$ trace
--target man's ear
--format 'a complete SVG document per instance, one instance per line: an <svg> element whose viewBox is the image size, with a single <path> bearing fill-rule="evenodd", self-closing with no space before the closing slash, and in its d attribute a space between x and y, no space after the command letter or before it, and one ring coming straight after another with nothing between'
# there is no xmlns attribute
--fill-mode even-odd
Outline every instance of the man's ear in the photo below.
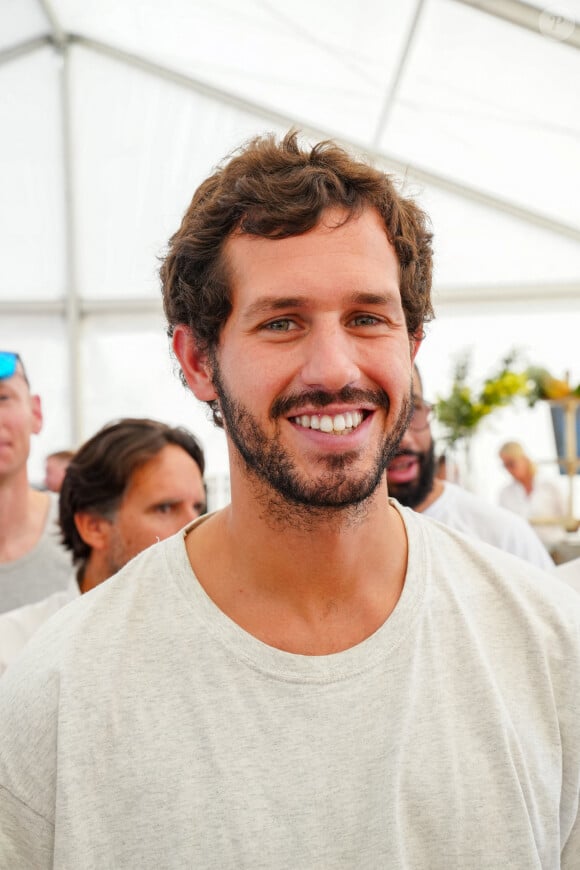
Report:
<svg viewBox="0 0 580 870"><path fill-rule="evenodd" d="M33 434L37 434L41 431L43 423L43 416L40 396L36 395L31 395L30 398L33 422L32 429Z"/></svg>
<svg viewBox="0 0 580 870"><path fill-rule="evenodd" d="M77 531L79 535L82 539L92 550L101 551L108 549L109 545L112 526L111 521L103 517L93 513L83 512L78 512L74 514L74 520Z"/></svg>
<svg viewBox="0 0 580 870"><path fill-rule="evenodd" d="M181 365L182 371L188 385L196 397L202 401L211 401L217 398L217 394L213 385L212 376L212 368L207 353L201 353L190 328L183 324L178 324L174 330L172 344L174 352Z"/></svg>
<svg viewBox="0 0 580 870"><path fill-rule="evenodd" d="M422 343L424 336L422 332L418 332L415 336L410 336L410 343L411 361L414 362L417 354Z"/></svg>

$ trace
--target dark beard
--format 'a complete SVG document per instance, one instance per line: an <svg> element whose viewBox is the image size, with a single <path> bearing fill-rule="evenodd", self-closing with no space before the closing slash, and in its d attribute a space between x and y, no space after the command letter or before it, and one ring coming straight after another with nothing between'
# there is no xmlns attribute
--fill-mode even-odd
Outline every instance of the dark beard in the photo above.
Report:
<svg viewBox="0 0 580 870"><path fill-rule="evenodd" d="M369 470L358 476L353 475L351 467L358 457L358 452L321 456L319 460L321 474L315 477L302 477L295 466L292 458L280 444L277 435L268 438L248 409L234 399L227 391L216 360L214 358L212 378L227 433L248 470L268 487L270 494L277 493L286 505L300 506L304 509L342 509L360 505L372 495L382 480L387 465L395 453L408 424L412 408L409 395L405 401L392 431L386 435ZM369 391L346 387L334 394L318 391L280 398L273 402L269 417L274 420L288 415L292 409L308 403L314 408L322 408L333 403L365 404L370 402L380 408L389 409L390 403L385 391ZM275 509L270 497L269 509Z"/></svg>
<svg viewBox="0 0 580 870"><path fill-rule="evenodd" d="M389 493L403 505L414 509L423 502L433 489L435 473L435 456L434 443L432 442L428 451L422 452L407 450L400 450L395 456L416 456L419 461L419 478L414 482L395 484L389 483Z"/></svg>

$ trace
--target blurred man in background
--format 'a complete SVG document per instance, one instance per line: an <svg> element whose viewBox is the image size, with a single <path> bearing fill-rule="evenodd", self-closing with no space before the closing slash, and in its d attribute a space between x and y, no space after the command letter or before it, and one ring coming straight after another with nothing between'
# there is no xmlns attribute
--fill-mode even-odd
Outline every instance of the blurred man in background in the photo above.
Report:
<svg viewBox="0 0 580 870"><path fill-rule="evenodd" d="M490 505L461 487L437 477L434 453L434 444L430 426L431 405L423 399L422 381L416 365L413 371L413 393L414 409L408 429L400 443L398 451L389 464L387 470L388 492L402 504L458 530L516 555L544 569L551 570L554 566L553 562L545 548L526 522L506 510Z"/></svg>
<svg viewBox="0 0 580 870"><path fill-rule="evenodd" d="M548 548L552 548L562 539L562 526L557 523L566 517L566 508L564 498L557 481L545 478L538 474L537 467L519 442L510 441L503 444L498 452L504 468L513 479L499 493L499 503L503 507L531 523L535 532Z"/></svg>
<svg viewBox="0 0 580 870"><path fill-rule="evenodd" d="M30 450L31 436L39 433L43 422L40 396L31 393L28 378L20 356L10 351L0 351L0 613L41 599L54 592L65 588L69 580L72 564L70 555L61 544L57 523L58 501L55 495L38 491L30 486L27 467Z"/></svg>
<svg viewBox="0 0 580 870"><path fill-rule="evenodd" d="M81 447L67 469L60 497L60 523L64 544L73 557L76 569L66 589L39 602L0 615L0 674L41 624L66 603L103 582L142 550L170 536L205 511L204 458L202 448L190 432L148 419L124 419L105 426Z"/></svg>
<svg viewBox="0 0 580 870"><path fill-rule="evenodd" d="M68 465L74 455L74 451L70 450L61 450L48 455L45 460L45 479L44 483L45 489L52 492L59 493L61 488Z"/></svg>

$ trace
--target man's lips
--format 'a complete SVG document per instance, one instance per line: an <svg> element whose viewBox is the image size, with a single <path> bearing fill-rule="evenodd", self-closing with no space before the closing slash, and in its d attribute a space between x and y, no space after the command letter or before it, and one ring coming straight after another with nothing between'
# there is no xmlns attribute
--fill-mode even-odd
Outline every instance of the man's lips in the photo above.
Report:
<svg viewBox="0 0 580 870"><path fill-rule="evenodd" d="M387 470L387 481L395 484L412 482L419 476L420 468L420 464L419 457L413 454L403 454L395 457L389 464Z"/></svg>
<svg viewBox="0 0 580 870"><path fill-rule="evenodd" d="M341 434L352 431L358 428L369 413L361 409L350 409L334 413L327 412L321 413L299 414L288 418L296 425L306 428L328 433Z"/></svg>

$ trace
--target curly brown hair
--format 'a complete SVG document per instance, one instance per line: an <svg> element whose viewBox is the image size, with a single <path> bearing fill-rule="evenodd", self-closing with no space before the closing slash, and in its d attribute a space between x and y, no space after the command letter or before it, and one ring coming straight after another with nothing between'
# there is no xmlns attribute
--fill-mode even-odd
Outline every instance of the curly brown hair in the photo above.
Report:
<svg viewBox="0 0 580 870"><path fill-rule="evenodd" d="M421 337L424 324L433 317L431 298L432 259L432 236L428 217L414 201L401 195L390 176L355 158L331 141L320 142L310 149L300 147L297 131L290 131L280 142L271 134L252 139L218 167L217 171L203 182L196 191L179 229L170 240L169 249L160 269L164 306L170 337L177 323L190 327L202 353L213 353L218 343L221 330L231 311L230 289L223 250L226 242L234 231L271 239L280 239L305 233L317 225L326 209L337 206L346 210L348 217L358 215L367 207L375 208L382 217L388 239L394 246L400 265L400 288L409 336Z"/></svg>

